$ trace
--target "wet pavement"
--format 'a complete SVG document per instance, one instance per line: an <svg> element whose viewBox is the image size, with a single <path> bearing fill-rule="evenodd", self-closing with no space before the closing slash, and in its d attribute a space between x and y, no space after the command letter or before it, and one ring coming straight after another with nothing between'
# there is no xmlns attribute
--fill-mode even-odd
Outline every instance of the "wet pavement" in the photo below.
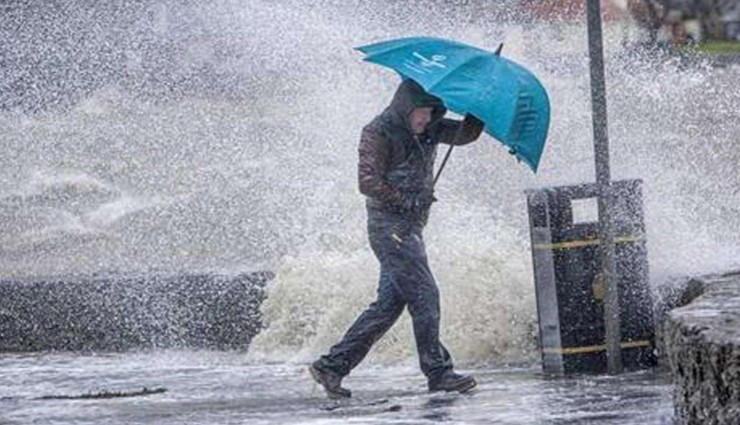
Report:
<svg viewBox="0 0 740 425"><path fill-rule="evenodd" d="M369 424L428 424L441 422L467 424L670 424L673 411L669 378L662 372L654 370L629 373L617 377L589 376L556 379L543 376L538 365L509 367L469 367L463 371L475 374L480 384L471 394L427 394L424 380L414 364L392 365L371 364L359 367L344 383L353 390L354 398L345 402L327 401L320 388L311 381L304 364L255 364L248 361L243 353L200 351L155 351L143 353L105 354L0 354L0 424L261 424L333 424L346 423ZM144 387L149 391L165 388L163 393L104 399L48 399L49 396L77 397L105 392L141 392Z"/></svg>

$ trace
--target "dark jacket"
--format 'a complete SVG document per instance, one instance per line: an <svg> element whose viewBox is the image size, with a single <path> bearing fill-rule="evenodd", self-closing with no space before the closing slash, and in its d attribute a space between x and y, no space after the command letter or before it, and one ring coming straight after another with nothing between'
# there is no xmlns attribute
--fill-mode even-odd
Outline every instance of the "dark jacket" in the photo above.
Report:
<svg viewBox="0 0 740 425"><path fill-rule="evenodd" d="M367 205L369 209L380 210L406 214L411 211L404 211L405 200L420 194L431 196L433 191L434 165L438 144L465 145L477 139L483 128L482 123L476 119L471 117L461 121L443 118L447 110L439 99L425 92L421 86L411 80L405 80L398 88L389 107L363 129L359 149L359 159L358 174L360 192L367 196ZM412 133L408 118L415 107L433 106L432 120L423 134L416 136ZM428 207L426 211L414 211L425 221L428 214Z"/></svg>

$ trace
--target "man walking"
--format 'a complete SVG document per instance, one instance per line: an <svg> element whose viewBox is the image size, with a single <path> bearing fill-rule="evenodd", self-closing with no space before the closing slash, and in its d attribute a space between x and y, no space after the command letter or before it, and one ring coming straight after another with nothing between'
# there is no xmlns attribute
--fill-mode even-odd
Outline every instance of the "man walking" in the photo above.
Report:
<svg viewBox="0 0 740 425"><path fill-rule="evenodd" d="M456 374L449 354L439 339L440 306L438 289L428 263L422 234L433 202L434 164L438 144L463 145L476 140L483 129L483 122L468 114L462 122L443 118L447 110L440 99L428 93L415 81L407 79L400 84L389 107L363 129L359 150L359 191L367 197L368 231L371 248L380 262L380 277L377 299L360 315L341 340L309 367L312 377L323 386L330 398L351 397L351 392L341 386L341 381L366 355L371 347L396 321L406 306L411 315L421 371L427 376L429 391L466 391L477 385L473 377Z"/></svg>

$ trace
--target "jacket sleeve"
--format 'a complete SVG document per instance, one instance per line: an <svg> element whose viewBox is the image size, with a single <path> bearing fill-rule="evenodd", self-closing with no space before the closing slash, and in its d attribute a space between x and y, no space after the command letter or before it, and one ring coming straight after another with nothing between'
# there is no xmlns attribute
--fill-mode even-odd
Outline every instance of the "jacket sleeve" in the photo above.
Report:
<svg viewBox="0 0 740 425"><path fill-rule="evenodd" d="M466 145L476 140L480 135L484 127L484 123L472 115L468 114L463 121L459 121L450 119L442 119L438 125L438 134L437 139L439 143L458 146Z"/></svg>
<svg viewBox="0 0 740 425"><path fill-rule="evenodd" d="M391 150L390 141L373 131L366 128L362 133L359 149L358 178L359 182L359 189L362 194L375 199L392 206L401 206L403 199L403 193L385 181L385 177L389 167L389 162Z"/></svg>

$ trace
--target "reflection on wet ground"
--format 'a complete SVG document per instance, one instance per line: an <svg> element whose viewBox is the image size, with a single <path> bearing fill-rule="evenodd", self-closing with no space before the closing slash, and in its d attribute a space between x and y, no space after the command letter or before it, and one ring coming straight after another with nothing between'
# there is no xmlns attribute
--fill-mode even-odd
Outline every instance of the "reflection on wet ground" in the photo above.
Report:
<svg viewBox="0 0 740 425"><path fill-rule="evenodd" d="M441 422L475 424L670 424L672 415L671 388L667 375L659 371L632 372L618 377L588 376L552 379L541 374L539 365L510 367L468 367L466 372L474 373L480 385L470 394L428 394L423 378L413 365L371 365L360 367L345 382L356 397L346 401L328 401L301 364L256 364L248 362L244 353L173 351L158 351L146 353L107 354L88 355L55 353L26 355L0 355L0 424L52 423L99 424L213 424L242 423L257 424L288 423L318 424L347 423L379 424L396 423L428 424ZM166 392L115 398L69 398L87 394L111 393L140 394L143 389L166 388Z"/></svg>

